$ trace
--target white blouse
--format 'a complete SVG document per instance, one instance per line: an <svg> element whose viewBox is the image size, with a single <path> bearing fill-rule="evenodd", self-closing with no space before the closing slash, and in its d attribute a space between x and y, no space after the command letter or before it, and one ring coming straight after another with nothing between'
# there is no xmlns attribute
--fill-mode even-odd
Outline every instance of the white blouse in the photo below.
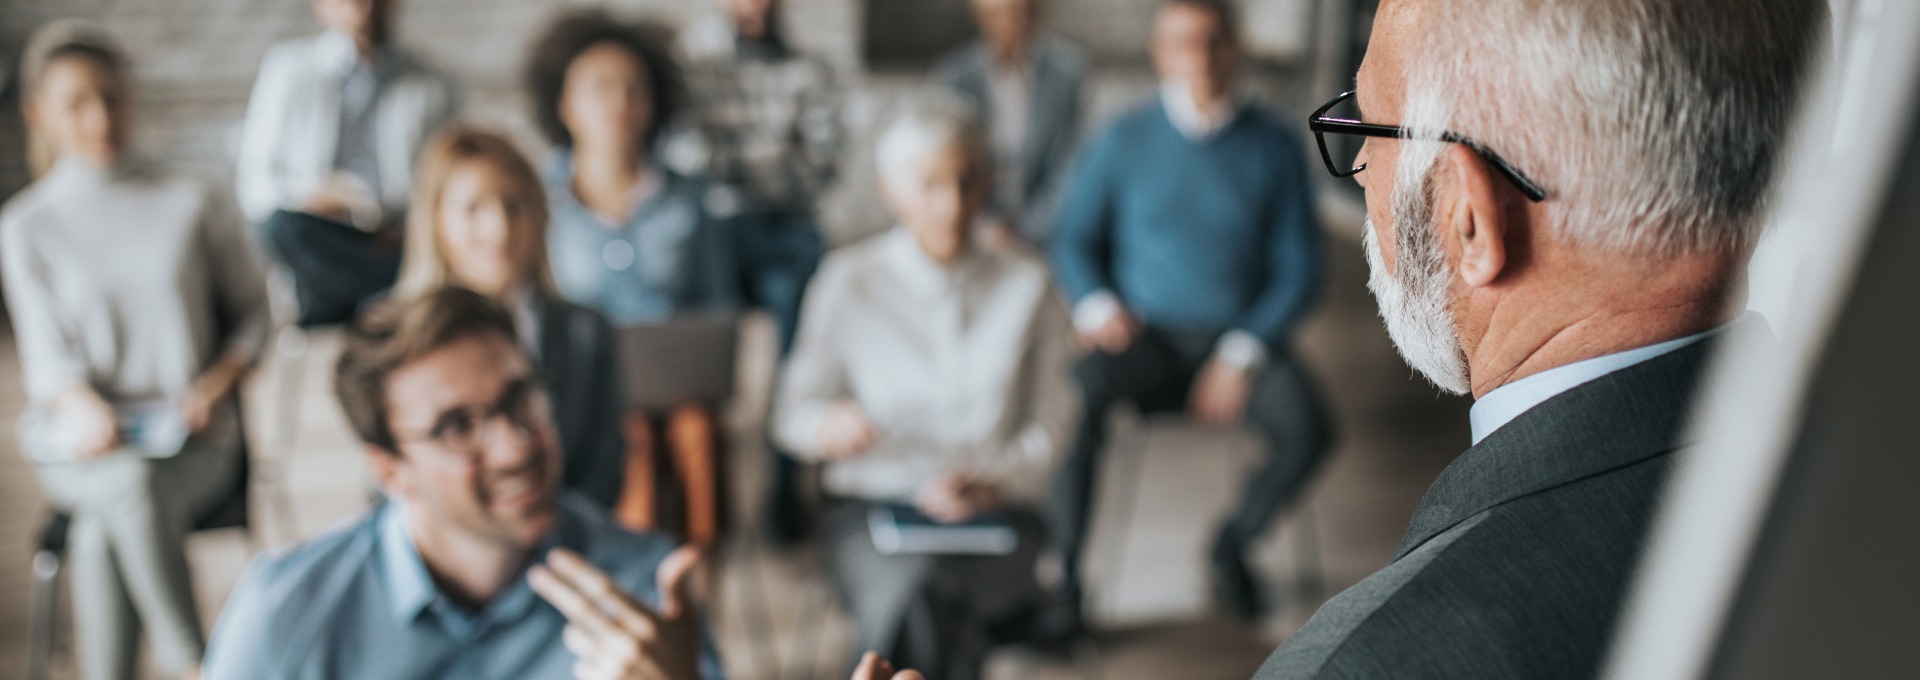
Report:
<svg viewBox="0 0 1920 680"><path fill-rule="evenodd" d="M928 482L946 472L960 472L1001 482L1003 494L1016 501L1039 499L1055 461L1069 441L1079 412L1079 397L1069 374L1072 357L1069 317L1050 289L1048 273L1039 259L1025 253L976 251L945 267L926 256L910 233L897 229L830 254L809 288L796 344L777 394L773 424L775 438L800 457L822 458L817 436L823 414L837 402L849 398L861 406L878 431L878 443L858 457L826 464L824 485L835 494L870 500L909 501Z"/></svg>

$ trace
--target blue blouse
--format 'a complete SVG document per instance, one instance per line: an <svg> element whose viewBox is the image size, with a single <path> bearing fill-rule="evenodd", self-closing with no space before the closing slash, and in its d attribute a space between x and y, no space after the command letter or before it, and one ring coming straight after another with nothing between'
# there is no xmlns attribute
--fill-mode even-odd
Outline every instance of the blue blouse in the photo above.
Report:
<svg viewBox="0 0 1920 680"><path fill-rule="evenodd" d="M740 305L739 264L723 223L710 219L702 204L702 183L664 170L660 188L642 200L625 224L616 228L584 206L573 192L572 153L564 148L555 151L549 159L544 176L552 214L548 237L549 258L558 290L567 300L602 312L616 327L660 323L683 313L732 310Z"/></svg>

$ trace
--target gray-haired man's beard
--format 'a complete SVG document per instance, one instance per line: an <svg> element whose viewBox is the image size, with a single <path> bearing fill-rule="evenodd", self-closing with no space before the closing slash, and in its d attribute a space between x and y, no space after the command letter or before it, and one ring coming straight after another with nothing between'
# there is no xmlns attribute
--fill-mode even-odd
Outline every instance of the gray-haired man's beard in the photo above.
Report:
<svg viewBox="0 0 1920 680"><path fill-rule="evenodd" d="M1368 286L1377 301L1390 337L1405 361L1440 389L1451 394L1466 394L1470 388L1466 361L1457 336L1447 295L1450 270L1427 235L1431 233L1430 206L1418 188L1401 187L1395 201L1396 273L1388 273L1370 218L1367 222L1363 248L1369 268Z"/></svg>

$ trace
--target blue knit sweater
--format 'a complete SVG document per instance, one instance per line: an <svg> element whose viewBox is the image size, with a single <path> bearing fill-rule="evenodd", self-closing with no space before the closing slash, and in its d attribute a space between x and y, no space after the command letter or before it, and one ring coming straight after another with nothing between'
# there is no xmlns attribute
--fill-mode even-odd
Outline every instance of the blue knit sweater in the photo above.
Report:
<svg viewBox="0 0 1920 680"><path fill-rule="evenodd" d="M1320 278L1321 260L1319 231L1301 143L1292 130L1258 107L1246 105L1227 126L1205 139L1193 140L1175 129L1158 97L1122 115L1087 143L1058 220L1052 252L1058 283L1072 302L1104 289L1117 295L1131 314L1150 326L1184 333L1219 334L1238 329L1255 334L1271 349L1279 349L1308 308Z"/></svg>

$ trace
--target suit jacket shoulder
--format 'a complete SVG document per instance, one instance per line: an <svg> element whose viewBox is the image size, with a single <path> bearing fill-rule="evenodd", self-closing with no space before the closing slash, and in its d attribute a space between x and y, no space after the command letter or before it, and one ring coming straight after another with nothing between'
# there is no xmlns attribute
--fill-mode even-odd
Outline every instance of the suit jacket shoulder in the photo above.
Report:
<svg viewBox="0 0 1920 680"><path fill-rule="evenodd" d="M1327 605L1315 618L1328 617L1327 625L1303 632L1287 646L1300 646L1286 664L1263 670L1262 678L1589 678L1598 668L1614 627L1671 456L1664 455L1487 511L1443 533Z"/></svg>
<svg viewBox="0 0 1920 680"><path fill-rule="evenodd" d="M1451 464L1424 497L1397 554L1386 567L1330 601L1263 666L1257 678L1590 678L1598 669L1644 543L1708 348L1702 343L1611 374L1550 399L1494 433Z"/></svg>

